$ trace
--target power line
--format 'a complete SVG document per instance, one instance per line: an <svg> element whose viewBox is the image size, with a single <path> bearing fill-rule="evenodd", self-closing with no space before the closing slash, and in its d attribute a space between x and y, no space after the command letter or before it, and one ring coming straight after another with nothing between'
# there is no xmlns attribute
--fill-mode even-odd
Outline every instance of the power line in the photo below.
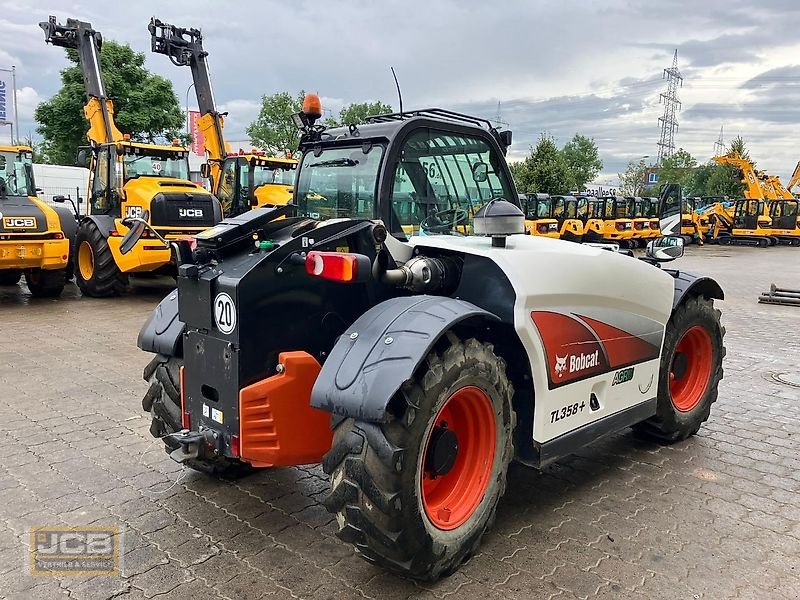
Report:
<svg viewBox="0 0 800 600"><path fill-rule="evenodd" d="M674 54L672 67L664 69L662 77L667 79L667 91L660 94L659 102L664 104L664 114L658 119L661 126L661 133L658 148L657 165L661 165L663 159L672 155L675 149L674 135L678 125L676 114L680 109L681 104L677 95L677 89L679 85L682 87L683 78L677 66L677 48Z"/></svg>
<svg viewBox="0 0 800 600"><path fill-rule="evenodd" d="M724 143L723 132L723 126L721 126L718 140L714 144L713 156L720 156L726 153L726 147Z"/></svg>

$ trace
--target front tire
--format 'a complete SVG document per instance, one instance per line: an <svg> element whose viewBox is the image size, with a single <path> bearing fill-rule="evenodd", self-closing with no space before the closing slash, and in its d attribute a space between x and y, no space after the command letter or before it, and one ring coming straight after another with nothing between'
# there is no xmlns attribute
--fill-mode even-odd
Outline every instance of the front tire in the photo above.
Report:
<svg viewBox="0 0 800 600"><path fill-rule="evenodd" d="M36 297L50 298L60 296L66 283L66 269L52 270L35 269L37 270L26 271L25 276L26 283L32 295Z"/></svg>
<svg viewBox="0 0 800 600"><path fill-rule="evenodd" d="M183 362L181 358L156 356L144 370L144 378L150 385L142 401L143 409L151 414L150 432L153 437L162 439L165 445L165 451L169 453L178 448L179 444L169 435L182 430L181 407L180 372ZM222 457L215 460L190 460L185 463L192 469L216 476L232 479L240 477L252 470L248 464L234 459Z"/></svg>
<svg viewBox="0 0 800 600"><path fill-rule="evenodd" d="M4 270L0 271L0 286L12 286L17 285L20 280L22 275L22 271L17 269L12 269L8 270Z"/></svg>
<svg viewBox="0 0 800 600"><path fill-rule="evenodd" d="M331 477L331 491L324 504L338 518L340 539L352 543L363 558L397 573L420 580L433 580L453 572L471 557L493 520L499 499L505 491L507 467L513 455L512 438L514 419L511 403L513 388L507 377L505 361L494 353L493 345L470 339L464 342L450 332L441 343L440 351L432 351L412 379L405 383L392 400L394 419L382 424L346 419L336 425L332 448L323 458L323 468Z"/></svg>
<svg viewBox="0 0 800 600"><path fill-rule="evenodd" d="M90 220L82 222L79 228L76 240L76 257L77 261L76 282L82 293L90 297L99 298L119 295L127 288L127 277L121 272L116 264L107 240L101 232L95 222Z"/></svg>
<svg viewBox="0 0 800 600"><path fill-rule="evenodd" d="M725 329L720 322L721 312L713 307L713 300L700 296L689 299L675 310L667 326L661 363L656 415L637 426L642 432L667 443L683 440L696 433L709 416L711 406L717 399L719 383L723 376L722 362L726 352L723 342Z"/></svg>

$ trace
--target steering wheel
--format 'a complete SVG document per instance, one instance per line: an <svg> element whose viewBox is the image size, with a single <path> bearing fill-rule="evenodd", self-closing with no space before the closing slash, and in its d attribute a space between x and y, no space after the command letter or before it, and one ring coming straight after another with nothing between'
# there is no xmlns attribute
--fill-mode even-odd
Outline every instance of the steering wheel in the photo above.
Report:
<svg viewBox="0 0 800 600"><path fill-rule="evenodd" d="M420 228L424 231L432 233L447 233L458 225L468 221L468 214L466 210L458 208L453 208L435 212L424 219L420 224Z"/></svg>

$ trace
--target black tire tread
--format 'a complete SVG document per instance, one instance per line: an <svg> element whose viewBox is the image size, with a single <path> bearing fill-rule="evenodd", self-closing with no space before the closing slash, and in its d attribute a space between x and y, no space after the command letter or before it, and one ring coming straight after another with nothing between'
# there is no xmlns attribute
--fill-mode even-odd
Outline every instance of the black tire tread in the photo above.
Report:
<svg viewBox="0 0 800 600"><path fill-rule="evenodd" d="M151 414L150 434L157 438L162 438L167 454L180 446L169 434L182 430L181 418L180 371L182 360L174 357L167 358L158 355L144 369L143 378L150 384L142 400L142 409ZM252 469L248 464L238 460L222 457L216 460L191 460L186 463L192 469L227 479L235 479L249 473Z"/></svg>
<svg viewBox="0 0 800 600"><path fill-rule="evenodd" d="M491 344L482 343L473 338L463 342L452 334L448 334L450 346L441 353L431 351L415 377L404 385L400 392L405 403L405 414L387 423L378 424L346 419L336 424L332 447L323 460L323 469L331 477L330 492L324 502L327 509L336 515L340 528L338 537L354 545L363 558L398 574L420 580L433 580L451 573L470 558L493 522L497 501L504 493L507 467L513 455L512 438L514 415L510 402L514 390L507 377L505 361L496 355ZM410 469L416 472L416 464L406 464L411 426L426 400L440 393L446 373L471 371L492 384L507 404L504 409L508 424L495 501L485 521L462 547L449 550L430 536L423 526L409 527L409 515L422 522L417 504L409 501L403 487L403 473Z"/></svg>
<svg viewBox="0 0 800 600"><path fill-rule="evenodd" d="M25 271L25 278L28 289L34 297L47 298L51 298L59 296L62 292L66 283L66 269L52 270L37 269L35 272L29 271Z"/></svg>
<svg viewBox="0 0 800 600"><path fill-rule="evenodd" d="M725 344L721 343L718 349L718 362L705 398L698 406L689 423L680 423L674 418L675 410L671 402L665 380L659 381L659 394L657 415L635 426L638 431L663 443L674 443L684 440L698 432L703 423L708 420L712 406L718 397L718 385L724 375L723 362L726 352ZM688 299L674 311L667 326L667 336L676 337L676 325L681 321L692 318L692 315L699 315L707 318L718 327L721 342L724 342L725 328L721 323L721 311L715 308L712 299L700 295ZM660 370L666 370L663 363ZM678 343L676 338L672 343ZM669 340L665 340L665 345Z"/></svg>
<svg viewBox="0 0 800 600"><path fill-rule="evenodd" d="M86 220L79 227L75 245L76 257L82 243L87 240L92 248L94 259L94 272L92 278L84 281L79 269L75 270L77 284L83 294L90 297L100 298L120 295L127 289L128 277L120 271L115 261L107 240L103 235L94 221Z"/></svg>

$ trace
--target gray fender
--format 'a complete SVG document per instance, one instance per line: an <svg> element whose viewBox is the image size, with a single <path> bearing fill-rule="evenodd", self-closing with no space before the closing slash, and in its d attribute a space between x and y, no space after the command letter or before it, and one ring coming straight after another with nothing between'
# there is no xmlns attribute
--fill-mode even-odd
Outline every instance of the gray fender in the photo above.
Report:
<svg viewBox="0 0 800 600"><path fill-rule="evenodd" d="M59 217L61 230L66 238L70 241L70 245L73 246L77 235L78 224L72 211L66 207L62 206L52 206L52 207Z"/></svg>
<svg viewBox="0 0 800 600"><path fill-rule="evenodd" d="M679 306L685 298L701 295L710 298L724 300L724 293L720 285L712 278L693 274L689 272L668 270L673 275L675 283L673 303L673 310Z"/></svg>
<svg viewBox="0 0 800 600"><path fill-rule="evenodd" d="M81 224L90 221L94 222L97 226L101 234L106 238L110 237L110 233L115 227L115 217L108 215L101 214L97 215L90 215L82 217Z"/></svg>
<svg viewBox="0 0 800 600"><path fill-rule="evenodd" d="M182 338L186 325L179 319L178 304L178 291L174 290L158 304L139 333L137 341L138 347L145 351L172 357L182 357Z"/></svg>
<svg viewBox="0 0 800 600"><path fill-rule="evenodd" d="M394 298L373 307L354 322L339 339L325 362L312 390L310 405L337 415L382 423L386 418L386 408L393 396L404 382L409 379L440 337L454 325L471 317L480 317L498 320L497 316L468 302L447 297L420 295Z"/></svg>

